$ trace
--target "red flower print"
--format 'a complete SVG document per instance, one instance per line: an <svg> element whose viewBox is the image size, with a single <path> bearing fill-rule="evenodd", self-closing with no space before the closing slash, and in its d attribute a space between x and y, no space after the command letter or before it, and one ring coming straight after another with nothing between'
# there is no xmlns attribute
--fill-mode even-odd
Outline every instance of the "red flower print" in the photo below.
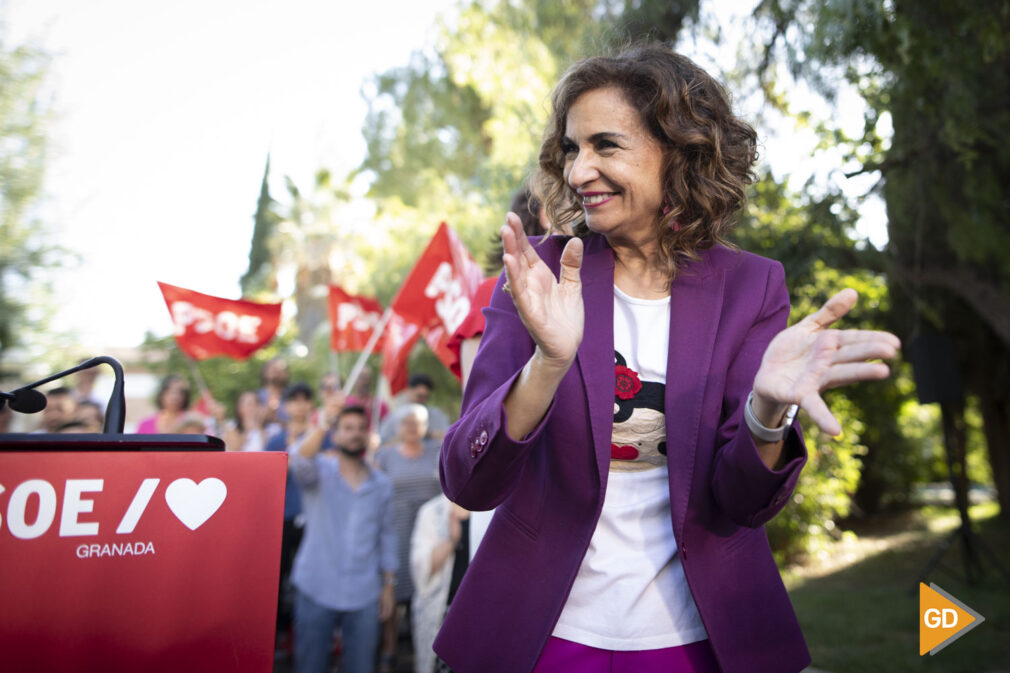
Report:
<svg viewBox="0 0 1010 673"><path fill-rule="evenodd" d="M616 365L616 388L615 393L617 397L623 400L630 400L643 388L638 373L631 369L623 365Z"/></svg>
<svg viewBox="0 0 1010 673"><path fill-rule="evenodd" d="M639 457L639 452L635 447L628 445L618 445L612 443L611 458L613 460L634 460Z"/></svg>

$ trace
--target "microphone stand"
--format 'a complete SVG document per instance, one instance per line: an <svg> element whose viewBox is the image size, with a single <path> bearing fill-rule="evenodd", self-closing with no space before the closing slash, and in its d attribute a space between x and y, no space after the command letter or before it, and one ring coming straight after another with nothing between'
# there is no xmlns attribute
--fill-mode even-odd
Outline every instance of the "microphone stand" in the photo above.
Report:
<svg viewBox="0 0 1010 673"><path fill-rule="evenodd" d="M114 386L107 405L103 427L103 434L123 434L125 423L126 408L124 386L124 373L121 365L116 359L106 356L97 356L85 361L74 367L21 387L17 390L32 389L82 370L87 369L103 364L107 364L113 369L115 376Z"/></svg>

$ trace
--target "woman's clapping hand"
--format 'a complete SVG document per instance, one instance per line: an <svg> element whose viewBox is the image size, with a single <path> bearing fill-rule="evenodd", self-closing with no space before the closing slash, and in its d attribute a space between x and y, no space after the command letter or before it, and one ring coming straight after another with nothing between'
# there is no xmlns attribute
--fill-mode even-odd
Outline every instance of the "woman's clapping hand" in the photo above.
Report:
<svg viewBox="0 0 1010 673"><path fill-rule="evenodd" d="M583 253L582 240L573 237L567 244L561 257L560 278L556 278L531 245L524 232L518 216L510 212L501 231L504 247L503 259L508 283L507 287L521 319L545 361L567 367L573 362L583 336L584 314L580 273Z"/></svg>
<svg viewBox="0 0 1010 673"><path fill-rule="evenodd" d="M845 289L831 297L819 310L776 335L766 350L754 382L754 409L760 421L776 426L778 419L762 418L762 409L775 409L793 403L797 403L822 430L834 436L841 433L841 427L821 397L822 391L860 381L886 378L891 371L885 363L871 361L895 357L900 347L900 340L890 332L853 329L830 329L831 325L847 314L856 303L858 296L854 289Z"/></svg>

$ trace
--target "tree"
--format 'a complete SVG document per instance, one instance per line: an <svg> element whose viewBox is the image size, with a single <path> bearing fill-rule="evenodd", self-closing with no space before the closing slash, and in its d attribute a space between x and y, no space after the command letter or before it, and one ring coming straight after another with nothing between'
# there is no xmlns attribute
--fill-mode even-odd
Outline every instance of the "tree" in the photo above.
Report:
<svg viewBox="0 0 1010 673"><path fill-rule="evenodd" d="M284 214L269 242L275 273L290 277L293 282L293 292L291 296L297 309L295 320L298 330L297 338L313 352L321 342L328 344L328 340L319 338L319 329L328 321L327 304L328 287L330 283L343 284L362 273L362 265L356 250L358 237L369 228L369 222L349 209L350 195L348 184L335 184L329 169L318 169L310 191L303 191L290 178L286 178L288 202L284 206Z"/></svg>
<svg viewBox="0 0 1010 673"><path fill-rule="evenodd" d="M809 464L802 473L789 509L766 526L774 550L781 560L795 553L815 550L835 535L835 523L853 514L853 501L861 513L873 513L885 505L906 499L930 456L919 456L907 435L915 434L917 418L902 411L909 398L908 386L871 382L828 392L826 399L845 431L840 438L830 438L801 415L800 419L808 449ZM854 230L858 215L836 190L819 197L791 193L766 170L753 187L748 209L734 235L734 242L743 248L783 262L790 290L792 324L813 312L841 287L852 287L860 293L860 303L842 320L842 326L878 330L886 321L890 305L884 269L886 258L872 247L860 247ZM898 366L894 377L907 382L908 371Z"/></svg>
<svg viewBox="0 0 1010 673"><path fill-rule="evenodd" d="M697 1L657 3L627 0L577 0L561 3L551 0L526 0L522 2L475 0L463 6L453 27L443 23L435 48L415 53L408 65L379 74L365 89L370 109L363 128L368 153L359 171L373 177L368 195L376 201L380 214L395 216L404 230L422 228L428 235L445 219L474 251L483 251L501 223L508 204L534 167L540 140L548 114L550 92L565 68L576 59L646 33L665 40L675 36L685 18L697 14Z"/></svg>
<svg viewBox="0 0 1010 673"><path fill-rule="evenodd" d="M271 263L269 242L281 218L276 211L278 203L270 196L268 183L270 168L270 158L268 154L261 184L261 189L254 217L254 225L250 247L248 270L241 278L240 285L244 296L264 291L276 291L276 271Z"/></svg>
<svg viewBox="0 0 1010 673"><path fill-rule="evenodd" d="M45 242L43 228L36 209L42 192L47 146L46 125L49 113L48 102L42 92L46 77L49 60L45 53L31 46L7 47L0 31L0 375L4 374L5 354L18 344L25 333L39 329L41 318L37 293L44 291L37 279L37 272L51 261L58 250Z"/></svg>
<svg viewBox="0 0 1010 673"><path fill-rule="evenodd" d="M699 17L699 0L609 0L603 3L605 22L610 25L614 39L633 39L646 38L668 42L674 42L689 20L696 21Z"/></svg>
<svg viewBox="0 0 1010 673"><path fill-rule="evenodd" d="M244 295L267 299L291 299L296 307L295 323L298 339L312 352L328 340L320 338L319 330L327 320L327 290L330 283L355 285L354 279L363 275L362 263L357 252L359 234L369 229L367 219L350 209L349 184L335 184L329 169L317 169L310 191L304 191L289 177L285 177L287 193L283 204L270 197L268 186L270 161L268 156L261 186L250 247L249 268L240 280Z"/></svg>
<svg viewBox="0 0 1010 673"><path fill-rule="evenodd" d="M773 27L766 53L780 52L796 74L812 82L829 97L839 77L857 87L868 105L863 136L849 139L836 129L825 129L848 148L848 158L857 166L852 173L879 173L889 219L888 280L894 299L892 320L908 344L922 330L944 330L954 338L967 390L977 396L1002 513L1010 513L1010 311L1010 223L1006 203L1006 185L1010 183L1010 151L1004 141L1010 127L1010 42L1010 2L1003 0L976 3L857 0L765 0L756 12ZM889 141L882 129L888 120L894 132Z"/></svg>

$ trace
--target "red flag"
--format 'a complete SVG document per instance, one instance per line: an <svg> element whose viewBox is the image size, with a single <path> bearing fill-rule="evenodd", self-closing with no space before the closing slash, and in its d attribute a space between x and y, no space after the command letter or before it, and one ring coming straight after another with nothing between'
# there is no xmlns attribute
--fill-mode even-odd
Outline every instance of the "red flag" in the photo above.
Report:
<svg viewBox="0 0 1010 673"><path fill-rule="evenodd" d="M330 285L328 305L331 328L331 349L336 352L351 351L363 351L371 337L374 329L381 319L383 310L379 301L370 297L350 295L338 286ZM383 347L381 336L375 348L380 351Z"/></svg>
<svg viewBox="0 0 1010 673"><path fill-rule="evenodd" d="M393 311L384 333L384 342L382 372L389 384L391 393L395 395L406 387L408 375L407 370L407 363L411 349L420 336L421 330L419 326L408 322L401 316Z"/></svg>
<svg viewBox="0 0 1010 673"><path fill-rule="evenodd" d="M447 345L452 335L469 313L472 299L483 279L483 273L455 233L443 221L390 305L395 315L400 316L403 321L417 326L436 355L449 367L456 357ZM399 377L405 378L405 372L399 372L397 377L386 374L394 394L399 391L391 383ZM401 367L407 367L404 358Z"/></svg>
<svg viewBox="0 0 1010 673"><path fill-rule="evenodd" d="M279 326L281 314L281 304L264 304L243 300L230 300L208 295L158 282L175 327L174 335L181 350L197 361L220 355L244 361L272 339Z"/></svg>

